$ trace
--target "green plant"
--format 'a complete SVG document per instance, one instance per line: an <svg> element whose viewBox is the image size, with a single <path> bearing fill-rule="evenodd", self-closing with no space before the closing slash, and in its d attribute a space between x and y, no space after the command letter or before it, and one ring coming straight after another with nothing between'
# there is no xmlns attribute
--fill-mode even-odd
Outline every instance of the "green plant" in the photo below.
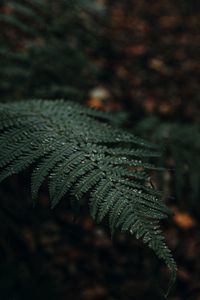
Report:
<svg viewBox="0 0 200 300"><path fill-rule="evenodd" d="M33 98L67 98L80 99L84 98L90 88L95 85L95 80L98 73L98 69L95 64L93 52L102 40L100 38L100 27L97 20L101 18L101 9L90 0L81 1L75 0L62 0L58 1L42 0L33 1L27 0L9 0L4 2L0 6L0 22L1 30L0 37L2 42L0 46L0 63L1 67L0 82L0 86L1 100ZM99 35L97 40L96 35Z"/></svg>
<svg viewBox="0 0 200 300"><path fill-rule="evenodd" d="M200 194L199 181L200 183L200 175L199 171L200 167L199 153L200 149L200 127L198 123L188 124L183 124L176 122L172 122L162 121L156 117L148 117L140 121L134 129L140 136L151 138L153 142L161 145L165 145L165 151L163 151L163 155L162 159L165 159L166 162L171 156L172 160L171 167L173 167L175 172L175 185L176 197L180 202L180 204L186 201L181 201L185 192L185 187L187 187L189 191L190 197L189 207L196 209L198 205L198 201Z"/></svg>
<svg viewBox="0 0 200 300"><path fill-rule="evenodd" d="M148 162L149 158L156 157L160 155L157 147L115 126L115 116L87 108L71 102L34 100L0 105L0 166L1 170L0 181L11 175L19 172L33 164L31 183L32 197L35 201L40 187L47 177L51 204L52 208L63 198L66 193L70 193L72 207L75 211L89 198L90 213L94 220L100 223L107 215L112 235L117 228L135 235L140 238L167 264L172 273L171 281L175 281L176 265L170 251L166 245L160 228L159 221L167 216L171 212L160 200L161 193L149 186L149 170L159 169Z"/></svg>

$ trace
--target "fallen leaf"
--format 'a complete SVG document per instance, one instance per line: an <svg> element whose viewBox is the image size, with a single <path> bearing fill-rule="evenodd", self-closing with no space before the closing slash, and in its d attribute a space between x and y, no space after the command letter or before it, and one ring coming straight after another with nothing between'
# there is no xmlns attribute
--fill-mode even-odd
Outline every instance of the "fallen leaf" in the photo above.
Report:
<svg viewBox="0 0 200 300"><path fill-rule="evenodd" d="M185 212L179 212L177 211L174 216L173 218L175 223L176 223L176 225L183 229L188 229L192 228L196 226L196 222L191 215Z"/></svg>

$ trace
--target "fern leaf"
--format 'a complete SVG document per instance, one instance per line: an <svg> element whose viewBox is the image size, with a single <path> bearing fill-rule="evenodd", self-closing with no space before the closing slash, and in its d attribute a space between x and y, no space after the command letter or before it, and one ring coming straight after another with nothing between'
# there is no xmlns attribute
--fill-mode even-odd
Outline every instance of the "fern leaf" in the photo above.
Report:
<svg viewBox="0 0 200 300"><path fill-rule="evenodd" d="M90 172L79 181L76 186L73 190L73 194L79 199L87 192L98 183L98 182L102 177L103 174L102 170L96 169L98 170L93 170Z"/></svg>
<svg viewBox="0 0 200 300"><path fill-rule="evenodd" d="M38 193L40 187L43 182L53 167L61 160L65 157L69 155L73 152L73 147L71 150L70 146L67 150L65 144L59 143L55 143L55 144L53 148L47 157L43 158L42 162L40 162L34 170L32 174L31 182L32 182L31 186L32 196L32 200L36 200Z"/></svg>
<svg viewBox="0 0 200 300"><path fill-rule="evenodd" d="M68 190L74 186L74 185L78 180L78 179L88 173L88 171L92 169L94 165L90 162L86 161L81 161L82 159L79 152L79 156L80 162L78 159L76 162L77 166L76 167L74 162L73 166L73 170L70 171L70 168L67 172L66 168L65 170L62 177L59 181L57 180L52 180L52 178L56 176L54 172L50 182L50 195L52 203L52 207L55 206ZM77 198L75 199L79 199L76 194L75 196L73 191L73 196ZM67 164L69 168L69 161ZM61 175L60 173L59 176Z"/></svg>
<svg viewBox="0 0 200 300"><path fill-rule="evenodd" d="M104 200L111 188L111 182L106 180L107 179L101 179L101 180L91 193L90 206L90 212L93 219L96 219L97 213L101 204ZM102 217L103 219L103 216Z"/></svg>
<svg viewBox="0 0 200 300"><path fill-rule="evenodd" d="M98 210L98 214L97 219L98 222L102 221L102 220L112 208L114 204L117 200L119 195L117 194L119 194L118 190L114 189L111 189L103 200Z"/></svg>
<svg viewBox="0 0 200 300"><path fill-rule="evenodd" d="M68 193L72 195L73 207L81 206L84 200L89 197L90 214L98 223L108 216L110 228L112 235L117 228L135 235L143 240L156 253L158 257L162 258L172 272L172 282L175 278L176 266L170 251L166 245L160 228L159 221L167 216L170 211L160 199L160 192L148 187L149 170L163 170L149 163L148 159L158 155L158 148L118 128L110 117L106 114L96 112L71 102L35 100L8 104L0 104L0 176L1 180L28 167L33 164L34 168L32 174L32 195L35 201L40 187L46 178L49 180L49 191L52 208Z"/></svg>

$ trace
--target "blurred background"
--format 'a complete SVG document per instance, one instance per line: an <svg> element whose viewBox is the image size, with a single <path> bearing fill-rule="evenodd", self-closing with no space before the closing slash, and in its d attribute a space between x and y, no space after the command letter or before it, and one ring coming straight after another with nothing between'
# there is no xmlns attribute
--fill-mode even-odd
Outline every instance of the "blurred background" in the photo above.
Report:
<svg viewBox="0 0 200 300"><path fill-rule="evenodd" d="M200 300L200 152L200 131L199 66L198 62L200 45L199 25L200 13L198 0L147 0L33 0L0 0L0 92L1 102L35 98L46 99L55 99L62 98L80 102L92 107L111 112L126 112L127 117L124 123L124 127L136 134L161 145L163 149L163 155L159 163L167 167L163 174L154 174L153 184L164 191L164 201L170 206L175 214L162 224L167 241L173 252L178 265L178 276L176 284L168 299L173 300ZM34 209L30 197L30 177L28 171L7 180L0 186L0 299L5 300L43 299L70 300L124 300L163 299L163 290L166 290L169 275L166 269L142 243L127 235L118 233L112 242L106 226L95 225L89 216L87 210L81 212L81 216L74 218L70 211L67 199L52 211L49 207L48 196L45 185L41 192L37 206Z"/></svg>

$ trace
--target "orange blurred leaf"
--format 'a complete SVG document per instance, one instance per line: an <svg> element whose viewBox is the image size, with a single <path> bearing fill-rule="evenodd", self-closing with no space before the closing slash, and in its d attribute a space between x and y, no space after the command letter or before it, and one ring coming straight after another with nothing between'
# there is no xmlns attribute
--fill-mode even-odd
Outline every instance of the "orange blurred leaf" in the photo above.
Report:
<svg viewBox="0 0 200 300"><path fill-rule="evenodd" d="M173 217L175 224L176 222L176 225L183 229L188 229L193 228L196 224L196 222L191 215L185 212L181 212L177 211L176 213L175 211L174 219Z"/></svg>

